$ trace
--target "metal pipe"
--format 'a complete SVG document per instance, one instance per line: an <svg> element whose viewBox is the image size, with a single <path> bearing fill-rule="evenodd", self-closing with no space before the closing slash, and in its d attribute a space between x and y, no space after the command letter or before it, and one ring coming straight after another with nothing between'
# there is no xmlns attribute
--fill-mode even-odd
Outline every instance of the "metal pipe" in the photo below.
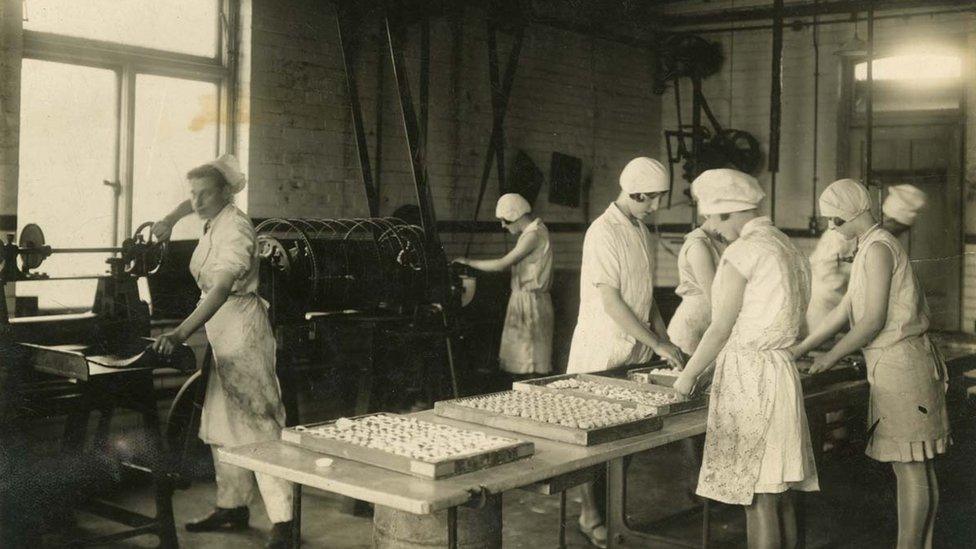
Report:
<svg viewBox="0 0 976 549"><path fill-rule="evenodd" d="M360 163L362 182L366 196L369 213L374 217L378 215L379 199L372 178L368 147L364 128L362 110L355 71L355 63L358 52L358 45L355 37L351 42L343 31L343 20L347 14L343 12L346 9L339 5L336 12L336 22L337 34L346 80L350 112L353 122L353 127L356 139L357 151Z"/></svg>
<svg viewBox="0 0 976 549"><path fill-rule="evenodd" d="M819 117L819 83L820 75L819 68L820 64L819 31L818 27L814 26L812 32L812 39L814 54L813 126L813 141L812 154L813 160L811 202L811 212L810 225L811 233L815 233L817 228L817 206L819 175L818 157ZM818 20L818 15L814 15L814 22ZM819 4L819 0L815 0L815 5Z"/></svg>
<svg viewBox="0 0 976 549"><path fill-rule="evenodd" d="M864 176L864 181L865 185L870 186L872 182L873 148L873 72L874 50L874 1L870 0L868 4L867 21L867 70L865 103L866 113L865 165Z"/></svg>
<svg viewBox="0 0 976 549"><path fill-rule="evenodd" d="M874 20L901 19L920 17L929 17L939 15L965 13L976 11L976 4L954 9L934 10L901 14L890 14L876 15ZM725 33L731 30L738 31L757 31L774 29L772 24L764 24L733 27L732 30L728 27L682 28L680 32L689 32L698 35L706 34ZM855 23L859 21L858 17L847 16L843 18L807 21L796 19L789 22L788 26L794 29L809 27L817 27L829 25Z"/></svg>
<svg viewBox="0 0 976 549"><path fill-rule="evenodd" d="M772 174L770 192L770 217L774 224L776 219L776 175L779 169L780 130L781 122L782 82L783 23L783 0L775 0L774 7L774 26L772 40L772 53L770 107L769 151L768 168Z"/></svg>
<svg viewBox="0 0 976 549"><path fill-rule="evenodd" d="M847 14L865 11L874 4L873 0L840 0L817 5L806 3L793 3L788 6L777 8L778 1L772 5L758 8L744 8L701 13L666 16L660 16L661 29L669 29L691 27L697 24L730 23L751 21L774 20L778 17L784 18L807 17L818 15ZM959 5L959 0L888 0L880 7L886 11L922 8L955 7Z"/></svg>
<svg viewBox="0 0 976 549"><path fill-rule="evenodd" d="M375 112L375 141L374 152L375 162L374 187L378 205L375 212L371 212L371 216L379 215L379 203L381 199L383 134L384 118L384 86L386 61L384 51L383 22L380 21L380 32L377 36L377 90Z"/></svg>

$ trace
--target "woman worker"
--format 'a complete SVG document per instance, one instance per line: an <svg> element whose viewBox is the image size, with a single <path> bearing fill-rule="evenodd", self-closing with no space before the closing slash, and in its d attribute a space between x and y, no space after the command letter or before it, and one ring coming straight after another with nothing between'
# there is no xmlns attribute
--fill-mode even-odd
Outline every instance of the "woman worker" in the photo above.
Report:
<svg viewBox="0 0 976 549"><path fill-rule="evenodd" d="M878 461L892 463L897 480L899 529L897 546L901 549L930 547L938 500L938 487L933 460L936 455L944 453L950 441L945 398L947 375L943 358L926 334L929 324L928 306L907 254L896 238L878 224L871 212L868 191L856 181L845 179L833 183L819 196L820 213L829 219L833 228L847 239L856 239L858 250L853 263L848 291L843 300L803 342L792 349L793 356L801 356L830 338L850 323L851 329L830 351L816 358L810 372L830 370L841 358L862 349L867 362L870 387L868 456Z"/></svg>
<svg viewBox="0 0 976 549"><path fill-rule="evenodd" d="M893 185L888 188L888 195L883 204L882 210L884 217L882 227L896 237L909 230L914 224L920 211L925 207L927 200L926 193L909 184Z"/></svg>
<svg viewBox="0 0 976 549"><path fill-rule="evenodd" d="M668 337L687 355L693 354L710 321L710 297L712 284L721 253L715 239L701 226L685 235L683 244L677 256L679 284L674 292L682 299L667 328Z"/></svg>
<svg viewBox="0 0 976 549"><path fill-rule="evenodd" d="M754 178L732 169L707 170L692 183L701 211L708 219L706 226L717 238L731 243L722 256L712 289L711 323L674 386L683 396L692 393L702 373L715 363L705 442L697 494L717 501L745 506L749 547L795 547L798 538L792 490L818 491L818 480L797 369L789 350L799 335L809 295L809 267L806 259L782 232L775 228L768 217L760 217L756 209L765 195Z"/></svg>
<svg viewBox="0 0 976 549"><path fill-rule="evenodd" d="M621 172L619 179L621 190L616 199L587 229L584 239L580 280L580 304L577 324L573 335L567 367L568 374L601 371L625 365L646 362L655 354L666 360L672 367L681 368L684 358L679 348L669 341L659 309L653 298L654 263L649 230L644 223L645 218L659 207L661 199L669 190L668 169L658 161L647 157L639 157L630 161ZM599 484L590 482L582 485L582 509L578 524L581 531L593 545L604 548L607 544L607 531L599 505L603 500Z"/></svg>
<svg viewBox="0 0 976 549"><path fill-rule="evenodd" d="M509 193L500 197L496 206L496 215L503 227L518 238L516 245L510 252L501 258L481 260L477 259L459 258L454 261L484 271L495 272L511 269L511 295L508 303L499 353L501 368L510 374L519 375L545 374L550 372L554 318L552 302L549 292L552 280L552 261L553 257L548 230L541 220L532 214L528 201L517 193Z"/></svg>
<svg viewBox="0 0 976 549"><path fill-rule="evenodd" d="M188 266L201 291L201 299L194 311L175 329L160 336L153 347L162 354L169 354L201 326L205 326L214 357L201 418L199 437L212 448L217 488L216 509L206 517L185 526L191 532L245 529L249 521L248 504L256 481L273 525L267 548L291 548L292 488L291 483L263 474L257 474L219 461L217 452L220 447L277 440L285 421L285 413L275 372L275 343L264 302L258 295L258 263L255 233L250 220L233 204L233 197L247 183L235 157L223 154L220 158L189 171L190 198L157 225L156 235L167 238L174 223L188 213L188 205L205 223L205 228Z"/></svg>

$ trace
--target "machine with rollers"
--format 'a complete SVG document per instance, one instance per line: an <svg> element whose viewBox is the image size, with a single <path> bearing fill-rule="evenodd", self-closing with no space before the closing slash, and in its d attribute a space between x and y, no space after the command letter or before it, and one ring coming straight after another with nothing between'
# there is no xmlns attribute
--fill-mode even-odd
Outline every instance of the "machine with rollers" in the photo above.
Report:
<svg viewBox="0 0 976 549"><path fill-rule="evenodd" d="M171 499L174 487L183 481L178 468L164 440L157 410L154 372L159 369L193 370L197 363L190 348L183 346L167 359L150 350L150 307L140 296L137 280L157 272L166 254L166 244L152 240L151 223L145 223L118 247L94 248L55 248L46 243L42 229L32 224L25 226L16 242L12 237L0 246L0 287L15 282L98 279L91 310L83 313L11 318L5 300L0 300L0 348L4 349L2 366L8 384L3 395L13 400L13 419L22 438L29 432L23 422L38 417L66 417L60 450L65 457L82 460L94 469L85 478L101 478L95 469L111 462L124 470L153 479L156 507L154 515L138 514L102 500L88 498L68 504L69 496L50 502L51 507L75 505L131 528L102 537L77 541L81 545L95 545L147 534L158 535L161 547L177 547ZM55 277L37 271L52 254L83 254L87 253L109 254L106 272L85 276ZM132 410L142 419L142 435L113 441L110 435L112 418L118 409ZM89 416L95 411L99 417L94 437L88 437Z"/></svg>

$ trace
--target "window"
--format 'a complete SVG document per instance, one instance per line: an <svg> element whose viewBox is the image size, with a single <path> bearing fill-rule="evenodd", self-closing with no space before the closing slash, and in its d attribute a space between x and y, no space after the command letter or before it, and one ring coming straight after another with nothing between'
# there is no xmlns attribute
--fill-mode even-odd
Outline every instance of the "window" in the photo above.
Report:
<svg viewBox="0 0 976 549"><path fill-rule="evenodd" d="M875 59L872 70L873 88L873 110L877 112L916 112L920 111L939 112L953 111L960 108L962 96L961 78L962 72L962 59L957 55L938 53L928 53L924 51ZM866 108L867 62L861 62L854 67L855 93L855 108L857 113L864 113Z"/></svg>
<svg viewBox="0 0 976 549"><path fill-rule="evenodd" d="M30 222L39 225L53 248L110 248L118 245L139 224L159 218L187 196L185 172L227 150L232 125L228 123L228 98L233 96L229 54L222 51L229 38L225 24L231 0L24 0L24 58L22 67L20 171L18 199L18 230ZM17 296L37 296L41 311L85 310L92 305L96 281L91 276L107 272L107 253L54 254L38 269L53 278L73 278L69 280L18 283ZM196 239L202 225L190 218L177 226L173 238Z"/></svg>
<svg viewBox="0 0 976 549"><path fill-rule="evenodd" d="M218 0L25 0L24 5L24 30L68 36L208 57L216 57L218 53Z"/></svg>

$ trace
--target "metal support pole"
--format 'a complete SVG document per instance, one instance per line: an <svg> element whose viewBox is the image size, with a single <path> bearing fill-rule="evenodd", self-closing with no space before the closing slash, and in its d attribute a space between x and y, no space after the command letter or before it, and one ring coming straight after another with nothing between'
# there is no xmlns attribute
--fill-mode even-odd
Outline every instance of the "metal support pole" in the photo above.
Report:
<svg viewBox="0 0 976 549"><path fill-rule="evenodd" d="M772 174L770 190L770 219L775 223L776 217L776 175L779 169L779 160L781 117L782 83L783 20L783 0L774 0L773 25L771 84L771 96L769 142L769 170Z"/></svg>
<svg viewBox="0 0 976 549"><path fill-rule="evenodd" d="M371 217L378 217L379 198L375 187L373 183L366 137L355 69L355 63L358 52L358 43L356 38L350 39L344 32L344 20L350 15L345 12L346 8L341 5L337 7L336 18L337 32L340 50L342 55L350 107L361 170L361 174L369 211ZM355 36L355 32L350 34Z"/></svg>
<svg viewBox="0 0 976 549"><path fill-rule="evenodd" d="M385 110L384 105L384 87L386 59L384 51L385 47L384 24L381 20L377 43L377 76L376 85L377 91L375 109L375 143L374 150L375 164L374 187L378 202L380 201L382 185L382 162L384 115ZM379 216L379 207L376 212L371 214Z"/></svg>
<svg viewBox="0 0 976 549"><path fill-rule="evenodd" d="M497 151L504 148L503 124L524 38L524 27L520 27L516 34L514 43L511 49L499 90L496 77L492 77L493 73L497 75L497 46L493 24L489 22L488 28L489 44L489 75L492 87L491 94L493 113L493 120L492 133L484 163L473 221L477 221L489 178L493 160L497 163L499 174L499 191L504 187L504 161L503 152L500 156ZM468 255L473 239L473 232L466 246L465 255ZM496 105L496 89L499 93L499 101ZM493 63L496 65L494 69L490 68Z"/></svg>
<svg viewBox="0 0 976 549"><path fill-rule="evenodd" d="M867 70L865 104L866 112L865 164L864 175L864 184L868 186L872 185L873 151L873 71L874 49L874 1L868 1L867 22Z"/></svg>
<svg viewBox="0 0 976 549"><path fill-rule="evenodd" d="M691 76L692 86L692 151L691 160L693 164L692 176L696 177L700 174L701 170L700 158L702 147L703 136L701 131L702 109L701 103L702 91L702 85L701 78L697 76Z"/></svg>
<svg viewBox="0 0 976 549"><path fill-rule="evenodd" d="M428 240L440 248L440 243L436 227L432 198L426 177L426 158L420 144L420 132L414 107L405 65L397 33L397 29L388 14L385 18L389 48L402 118L418 203L420 209L422 225Z"/></svg>

